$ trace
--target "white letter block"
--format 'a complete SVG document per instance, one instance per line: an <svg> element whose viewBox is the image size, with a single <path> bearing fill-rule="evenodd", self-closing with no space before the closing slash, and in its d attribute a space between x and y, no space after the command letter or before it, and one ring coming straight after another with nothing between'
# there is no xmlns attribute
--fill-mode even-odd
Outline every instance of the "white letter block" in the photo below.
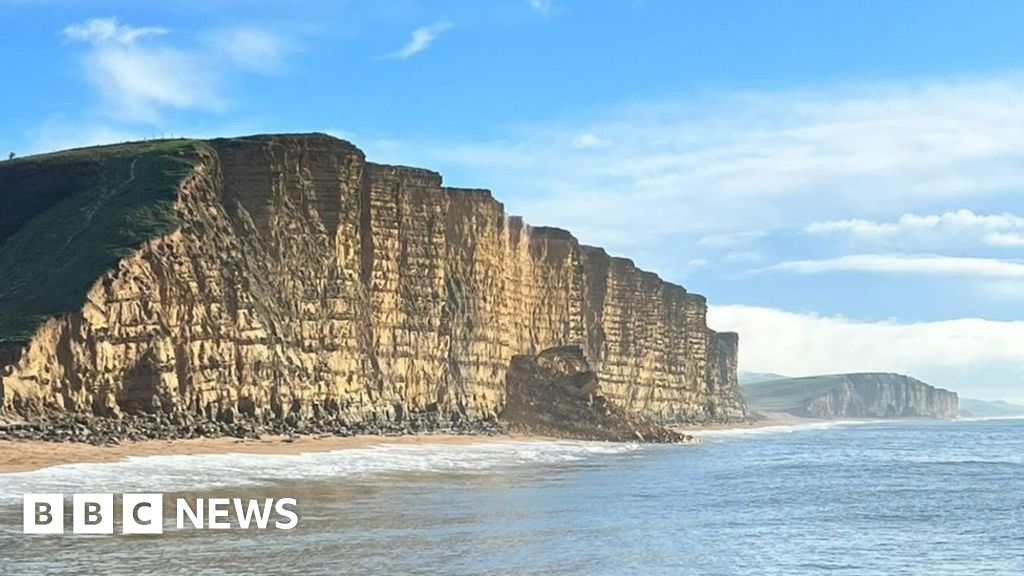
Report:
<svg viewBox="0 0 1024 576"><path fill-rule="evenodd" d="M73 534L113 534L114 501L113 494L74 494L72 511L73 529Z"/></svg>
<svg viewBox="0 0 1024 576"><path fill-rule="evenodd" d="M23 532L27 534L63 534L64 510L63 494L33 494L25 493L23 497Z"/></svg>
<svg viewBox="0 0 1024 576"><path fill-rule="evenodd" d="M163 534L163 494L124 494L122 498L122 534Z"/></svg>

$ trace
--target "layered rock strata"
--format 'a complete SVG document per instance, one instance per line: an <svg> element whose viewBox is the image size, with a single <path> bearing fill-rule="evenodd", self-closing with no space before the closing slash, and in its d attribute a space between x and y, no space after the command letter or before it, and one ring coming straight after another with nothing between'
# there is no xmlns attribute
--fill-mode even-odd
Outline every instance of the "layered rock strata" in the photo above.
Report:
<svg viewBox="0 0 1024 576"><path fill-rule="evenodd" d="M958 416L958 397L955 392L933 387L919 380L907 376L892 374L864 373L844 375L843 381L828 391L809 400L803 410L806 415L819 418L872 417L882 418L903 417L920 417L952 419Z"/></svg>
<svg viewBox="0 0 1024 576"><path fill-rule="evenodd" d="M3 412L27 418L51 411L102 416L129 414L185 414L222 422L335 420L350 423L393 423L428 415L440 422L495 420L507 404L506 373L514 355L534 355L548 348L577 344L600 380L604 396L625 414L663 422L724 421L744 418L746 410L736 380L737 336L707 329L705 300L597 248L582 246L567 231L529 226L509 215L488 191L443 187L440 175L426 170L369 163L356 147L326 135L278 135L196 142L193 168L180 183L173 211L181 224L174 232L149 239L94 282L79 308L47 318L25 341L7 342L1 355Z"/></svg>

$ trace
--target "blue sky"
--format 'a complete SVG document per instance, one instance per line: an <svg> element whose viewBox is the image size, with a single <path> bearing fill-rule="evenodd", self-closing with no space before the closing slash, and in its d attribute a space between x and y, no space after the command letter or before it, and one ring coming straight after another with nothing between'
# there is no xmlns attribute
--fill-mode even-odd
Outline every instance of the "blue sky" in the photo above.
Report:
<svg viewBox="0 0 1024 576"><path fill-rule="evenodd" d="M352 140L374 160L439 169L449 184L491 188L511 211L534 223L560 226L710 298L713 327L741 331L741 367L790 374L859 370L901 371L984 398L1024 399L1024 37L1024 4L1017 2L904 2L568 0L326 2L219 0L166 2L8 0L0 4L0 41L6 69L0 96L0 150L27 154L79 145L165 135L212 136L266 132L324 131Z"/></svg>

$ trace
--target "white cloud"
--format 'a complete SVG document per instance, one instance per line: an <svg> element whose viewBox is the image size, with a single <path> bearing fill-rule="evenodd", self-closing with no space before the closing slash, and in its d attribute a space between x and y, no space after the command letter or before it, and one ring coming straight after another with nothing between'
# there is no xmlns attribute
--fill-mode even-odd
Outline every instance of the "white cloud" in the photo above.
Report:
<svg viewBox="0 0 1024 576"><path fill-rule="evenodd" d="M138 41L146 37L167 33L163 28L138 28L119 24L115 19L90 19L83 23L66 27L62 33L69 39L88 43L90 47L83 57L83 66L89 79L105 99L107 114L120 121L155 123L159 120L159 109L166 107L175 108L191 108L214 107L218 101L214 91L215 79L199 56L173 47L145 45Z"/></svg>
<svg viewBox="0 0 1024 576"><path fill-rule="evenodd" d="M418 28L412 32L410 40L406 45L392 53L390 57L396 59L406 59L429 48L440 34L452 28L452 24L448 22L442 22L429 26Z"/></svg>
<svg viewBox="0 0 1024 576"><path fill-rule="evenodd" d="M595 134L590 132L586 132L575 137L572 142L572 146L579 149L599 147L604 146L609 144L609 142L605 141Z"/></svg>
<svg viewBox="0 0 1024 576"><path fill-rule="evenodd" d="M62 34L69 40L89 42L99 44L113 42L128 45L143 37L166 34L166 29L159 27L135 27L119 24L116 18L94 18L79 24L69 25L63 29Z"/></svg>
<svg viewBox="0 0 1024 576"><path fill-rule="evenodd" d="M1015 278L1024 277L1024 262L994 258L960 257L933 255L901 254L857 254L832 258L813 260L799 260L783 262L766 269L794 272L801 274L814 274L838 272L863 272L878 273L948 275L1005 278Z"/></svg>
<svg viewBox="0 0 1024 576"><path fill-rule="evenodd" d="M1024 233L990 233L985 236L984 239L986 243L996 246L1024 246Z"/></svg>
<svg viewBox="0 0 1024 576"><path fill-rule="evenodd" d="M767 236L767 231L756 230L754 231L747 231L725 234L719 234L704 236L697 242L698 246L703 246L720 249L733 248L749 245L758 240Z"/></svg>
<svg viewBox="0 0 1024 576"><path fill-rule="evenodd" d="M529 126L490 142L433 143L407 142L402 149L391 149L388 160L436 167L467 179L466 185L490 184L513 211L539 223L553 223L570 228L588 242L606 244L617 252L656 251L705 236L755 229L801 228L808 222L838 220L857 213L865 222L885 220L894 212L917 212L924 206L970 202L1014 193L1024 187L1024 76L1009 74L996 77L849 86L757 93L720 93L665 102L629 104L591 112L588 119ZM578 149L581 134L598 134L607 146Z"/></svg>
<svg viewBox="0 0 1024 576"><path fill-rule="evenodd" d="M860 219L847 219L814 222L803 229L806 233L817 234L844 233L857 237L875 239L882 238L938 236L969 236L989 245L1000 246L1013 246L1024 245L1024 217L1009 213L984 215L965 209L934 215L903 214L897 221L882 222Z"/></svg>
<svg viewBox="0 0 1024 576"><path fill-rule="evenodd" d="M217 31L213 36L215 48L221 51L235 64L241 68L261 72L271 72L277 70L281 67L283 57L288 48L282 37L263 29L254 27L240 27Z"/></svg>
<svg viewBox="0 0 1024 576"><path fill-rule="evenodd" d="M84 72L103 99L102 116L120 123L160 125L163 111L169 109L217 110L224 105L225 99L221 93L223 76L235 69L266 72L279 69L286 46L279 35L254 27L243 27L202 32L190 37L171 36L166 29L159 27L135 27L119 23L115 18L101 18L67 26L61 33L67 40L87 44L81 59ZM196 42L197 37L204 37L207 42Z"/></svg>
<svg viewBox="0 0 1024 576"><path fill-rule="evenodd" d="M780 373L792 376L865 371L899 372L970 395L1024 401L1024 321L996 321L968 318L932 322L902 323L888 321L878 322L857 322L845 318L793 313L770 308L743 306L710 306L709 323L714 329L740 332L740 365L742 370Z"/></svg>
<svg viewBox="0 0 1024 576"><path fill-rule="evenodd" d="M216 79L196 56L174 48L158 48L154 49L135 47L105 46L91 52L85 59L86 70L91 80L112 107L113 115L123 120L156 123L159 119L158 109L167 107L183 109L188 108L215 108L220 101L215 92Z"/></svg>
<svg viewBox="0 0 1024 576"><path fill-rule="evenodd" d="M527 0L529 6L533 10L539 14L546 16L550 15L552 8L552 4L551 0Z"/></svg>
<svg viewBox="0 0 1024 576"><path fill-rule="evenodd" d="M819 222L814 222L804 228L804 232L815 234L820 234L845 232L860 236L874 237L891 235L899 232L899 226L892 223L883 223L860 219L844 219Z"/></svg>

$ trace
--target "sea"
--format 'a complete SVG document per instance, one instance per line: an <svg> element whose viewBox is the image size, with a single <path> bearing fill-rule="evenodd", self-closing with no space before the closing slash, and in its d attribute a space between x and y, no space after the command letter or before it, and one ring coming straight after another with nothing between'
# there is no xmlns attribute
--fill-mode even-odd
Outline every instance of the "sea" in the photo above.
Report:
<svg viewBox="0 0 1024 576"><path fill-rule="evenodd" d="M591 575L1024 575L1024 420L849 422L703 433L701 444L667 446L564 441L492 440L469 444L387 445L317 454L164 456L133 458L117 463L64 465L31 472L0 475L0 574L142 574ZM173 511L166 514L164 534L96 536L22 534L22 494L26 493L86 493L164 492L168 507L180 497L296 498L299 523L294 529L177 530Z"/></svg>

